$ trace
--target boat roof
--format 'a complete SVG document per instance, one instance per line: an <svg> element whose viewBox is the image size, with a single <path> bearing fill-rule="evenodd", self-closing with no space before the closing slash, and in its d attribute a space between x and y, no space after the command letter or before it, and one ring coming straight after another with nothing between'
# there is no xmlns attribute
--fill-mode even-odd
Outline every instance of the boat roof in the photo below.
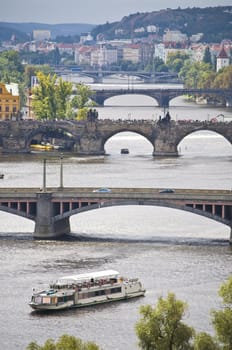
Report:
<svg viewBox="0 0 232 350"><path fill-rule="evenodd" d="M81 274L66 276L59 278L56 282L56 284L61 284L76 283L80 283L89 281L91 278L96 279L116 278L119 274L119 272L114 270L105 270L103 271L93 272Z"/></svg>

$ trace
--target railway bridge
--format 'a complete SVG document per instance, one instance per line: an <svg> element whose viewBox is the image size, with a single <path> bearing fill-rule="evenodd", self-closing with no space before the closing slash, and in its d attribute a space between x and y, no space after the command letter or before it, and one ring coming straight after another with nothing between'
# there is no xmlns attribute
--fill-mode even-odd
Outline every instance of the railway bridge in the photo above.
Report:
<svg viewBox="0 0 232 350"><path fill-rule="evenodd" d="M42 189L38 188L0 188L0 210L5 212L24 217L35 222L35 227L33 235L35 238L46 239L55 238L71 232L69 218L74 215L87 211L111 206L134 205L158 206L172 208L190 212L199 215L201 215L231 227L231 233L228 240L232 245L232 192L228 190L178 189L174 189L172 193L162 193L159 188L112 188L104 193L100 192L95 188L68 188L61 186L57 188L47 188L45 184Z"/></svg>
<svg viewBox="0 0 232 350"><path fill-rule="evenodd" d="M68 144L70 150L78 155L105 155L105 143L113 136L118 133L126 131L133 132L143 136L149 141L153 148L153 157L167 157L178 156L178 144L188 135L195 132L205 130L214 132L223 136L226 140L232 144L232 122L191 121L177 121L172 120L168 122L163 119L158 121L154 120L130 120L120 119L116 120L106 119L97 119L92 121L60 120L56 121L52 120L48 121L0 121L0 150L4 153L29 153L31 150L30 146L34 142L40 143L42 139L57 139Z"/></svg>

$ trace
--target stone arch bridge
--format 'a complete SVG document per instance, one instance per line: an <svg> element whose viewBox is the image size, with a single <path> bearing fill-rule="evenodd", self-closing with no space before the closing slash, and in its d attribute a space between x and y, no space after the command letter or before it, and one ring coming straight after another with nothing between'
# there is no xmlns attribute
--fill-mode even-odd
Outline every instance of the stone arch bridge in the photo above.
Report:
<svg viewBox="0 0 232 350"><path fill-rule="evenodd" d="M97 192L95 188L48 188L44 187L42 190L38 188L0 188L0 210L9 213L24 217L35 222L34 237L47 239L70 233L70 227L69 218L73 215L86 211L112 206L131 205L159 206L183 210L206 217L231 227L231 232L229 241L232 245L232 192L228 190L175 189L174 193L160 193L160 189L154 188L111 188L110 192L104 193Z"/></svg>
<svg viewBox="0 0 232 350"><path fill-rule="evenodd" d="M104 101L109 98L120 95L129 95L133 94L150 96L157 101L159 107L165 107L165 108L169 106L170 101L176 97L185 95L204 96L208 97L212 96L221 97L223 100L225 106L232 106L232 89L201 89L193 88L189 89L185 88L167 89L142 89L144 88L138 89L139 88L134 89L129 88L127 89L113 89L95 90L91 98L93 100L99 105L104 105Z"/></svg>
<svg viewBox="0 0 232 350"><path fill-rule="evenodd" d="M75 152L78 155L105 155L104 145L111 137L118 133L126 131L133 132L143 136L149 141L153 148L153 156L178 156L178 144L188 135L197 131L206 130L215 132L221 135L232 144L232 122L228 122L188 121L181 121L177 122L173 121L167 123L164 121L159 122L150 120L116 120L104 119L106 120L85 121L81 122L73 121L48 121L44 122L38 121L0 121L0 147L3 153L26 153L30 152L30 146L32 141L36 138L38 139L43 137L60 138L62 141L67 140L72 147L71 151Z"/></svg>

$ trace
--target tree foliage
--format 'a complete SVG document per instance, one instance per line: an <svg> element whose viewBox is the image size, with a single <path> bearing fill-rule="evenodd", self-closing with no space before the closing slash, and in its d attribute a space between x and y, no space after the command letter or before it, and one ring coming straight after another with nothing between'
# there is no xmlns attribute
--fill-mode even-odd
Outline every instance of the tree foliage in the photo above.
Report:
<svg viewBox="0 0 232 350"><path fill-rule="evenodd" d="M35 342L34 341L29 344L26 349L27 350L100 350L100 348L93 342L88 342L90 341L85 342L80 339L70 335L64 334L56 342L52 339L48 339L44 344L45 345L40 346Z"/></svg>
<svg viewBox="0 0 232 350"><path fill-rule="evenodd" d="M80 84L76 84L76 96L73 98L71 103L73 108L79 109L78 110L77 115L77 119L80 120L84 120L87 118L88 108L89 107L94 106L95 104L90 98L94 93L89 86L86 85L82 83L78 83Z"/></svg>
<svg viewBox="0 0 232 350"><path fill-rule="evenodd" d="M231 89L232 87L232 65L229 65L229 66L222 68L217 74L212 84L212 85L214 88Z"/></svg>
<svg viewBox="0 0 232 350"><path fill-rule="evenodd" d="M68 107L68 102L72 92L72 84L68 82L63 81L60 77L57 82L57 75L47 74L47 75L41 72L37 72L37 76L39 83L39 85L33 88L33 94L32 107L35 114L39 119L64 119L67 115Z"/></svg>
<svg viewBox="0 0 232 350"><path fill-rule="evenodd" d="M222 299L222 309L211 311L212 321L216 335L215 337L205 332L198 333L192 328L185 324L182 320L187 308L187 304L181 300L177 300L173 293L169 293L167 299L160 297L158 300L157 305L153 308L149 305L142 306L140 309L141 318L136 325L136 331L139 341L139 348L145 350L232 350L232 345L232 277L229 277L227 281L221 285L218 293Z"/></svg>
<svg viewBox="0 0 232 350"><path fill-rule="evenodd" d="M174 72L179 73L182 67L184 66L185 62L185 61L189 60L190 57L189 56L187 53L184 53L180 51L178 51L174 53L169 53L167 58L167 62L166 63L169 69L169 70Z"/></svg>
<svg viewBox="0 0 232 350"><path fill-rule="evenodd" d="M167 299L160 297L156 306L153 308L149 305L142 306L140 310L142 317L136 324L136 332L139 339L139 345L141 349L146 350L184 350L191 349L191 340L194 335L194 329L182 322L182 319L187 309L187 304L181 300L177 300L173 293L169 293Z"/></svg>
<svg viewBox="0 0 232 350"><path fill-rule="evenodd" d="M232 292L232 276L226 282L222 284L219 290L219 294L222 299L222 310L216 310L212 311L212 321L216 334L218 340L221 345L222 343L222 350L231 350L232 348Z"/></svg>
<svg viewBox="0 0 232 350"><path fill-rule="evenodd" d="M194 339L194 350L219 350L219 348L216 342L212 336L205 332L201 332L197 334L196 335Z"/></svg>

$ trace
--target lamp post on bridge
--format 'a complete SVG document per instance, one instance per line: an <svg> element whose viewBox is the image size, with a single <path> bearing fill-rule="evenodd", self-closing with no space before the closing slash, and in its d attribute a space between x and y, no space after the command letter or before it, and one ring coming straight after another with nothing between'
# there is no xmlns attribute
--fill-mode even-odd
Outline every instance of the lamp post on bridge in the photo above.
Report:
<svg viewBox="0 0 232 350"><path fill-rule="evenodd" d="M43 162L43 187L42 191L45 192L46 192L46 159L44 159Z"/></svg>
<svg viewBox="0 0 232 350"><path fill-rule="evenodd" d="M60 156L60 189L63 189L63 153L61 153Z"/></svg>

